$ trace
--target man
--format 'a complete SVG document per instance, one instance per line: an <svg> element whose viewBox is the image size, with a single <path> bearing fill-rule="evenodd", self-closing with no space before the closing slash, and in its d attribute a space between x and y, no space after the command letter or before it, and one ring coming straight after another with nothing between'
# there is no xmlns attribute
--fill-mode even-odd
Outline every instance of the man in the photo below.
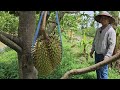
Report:
<svg viewBox="0 0 120 90"><path fill-rule="evenodd" d="M93 42L92 47L90 54L90 57L93 58L93 54L95 51L95 63L97 63L108 58L112 56L115 46L116 42L116 33L111 24L115 22L115 19L107 12L105 11L100 14L96 16L95 17L94 19L98 22L102 24L102 26L101 27L97 29ZM97 78L98 79L108 79L108 65L106 65L100 68L101 69L96 70Z"/></svg>

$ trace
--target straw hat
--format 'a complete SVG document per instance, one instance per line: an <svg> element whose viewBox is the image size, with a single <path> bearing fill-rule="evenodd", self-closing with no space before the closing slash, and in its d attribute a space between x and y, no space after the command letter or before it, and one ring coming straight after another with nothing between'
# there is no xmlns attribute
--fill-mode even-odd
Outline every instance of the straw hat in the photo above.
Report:
<svg viewBox="0 0 120 90"><path fill-rule="evenodd" d="M102 12L98 15L94 17L95 20L100 23L100 20L101 16L105 16L109 17L110 23L110 24L115 22L115 20L112 16L112 14L111 16L108 12L104 11Z"/></svg>

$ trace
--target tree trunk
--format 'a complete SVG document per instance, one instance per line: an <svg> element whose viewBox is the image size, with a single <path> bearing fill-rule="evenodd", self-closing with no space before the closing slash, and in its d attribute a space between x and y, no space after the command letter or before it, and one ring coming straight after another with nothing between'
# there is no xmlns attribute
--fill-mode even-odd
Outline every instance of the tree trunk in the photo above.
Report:
<svg viewBox="0 0 120 90"><path fill-rule="evenodd" d="M22 45L20 45L22 48L22 54L21 52L19 53L18 51L18 60L19 64L20 78L23 79L36 79L37 77L37 71L34 66L33 63L31 56L31 46L33 38L35 27L35 11L26 11L24 12L20 12L19 17L19 24L18 39L19 37L21 42L20 44Z"/></svg>
<svg viewBox="0 0 120 90"><path fill-rule="evenodd" d="M0 32L0 41L16 51L18 55L19 72L19 78L22 79L36 79L37 77L37 71L34 66L33 63L33 61L31 57L31 46L33 38L35 27L35 11L26 11L22 12L19 12L19 25L18 36L14 36L3 32Z"/></svg>

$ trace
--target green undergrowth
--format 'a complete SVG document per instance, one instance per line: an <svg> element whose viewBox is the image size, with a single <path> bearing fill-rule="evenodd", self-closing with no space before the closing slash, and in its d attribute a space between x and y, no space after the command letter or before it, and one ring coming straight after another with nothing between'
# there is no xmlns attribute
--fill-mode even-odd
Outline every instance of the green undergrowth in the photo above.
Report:
<svg viewBox="0 0 120 90"><path fill-rule="evenodd" d="M0 53L0 79L17 79L18 77L18 68L17 57L17 53L13 50L9 48L6 48L5 51Z"/></svg>
<svg viewBox="0 0 120 90"><path fill-rule="evenodd" d="M88 67L92 65L94 65L94 59L89 57L87 61L84 56L82 54L82 48L80 48L78 47L78 43L74 43L68 42L63 38L63 55L61 63L54 71L54 72L49 75L50 76L43 77L39 77L39 79L59 79L68 71L74 69L80 69ZM17 53L13 50L9 48L5 49L5 51L0 53L0 79L18 79L19 75L18 77L18 66ZM96 79L96 75L95 71L91 71L93 72L89 72L84 74L76 75L74 75L68 78L71 79ZM109 79L120 79L120 75L117 69L113 68L109 68ZM76 44L75 46L71 48L72 44L73 45ZM89 49L87 49L87 52L89 52Z"/></svg>

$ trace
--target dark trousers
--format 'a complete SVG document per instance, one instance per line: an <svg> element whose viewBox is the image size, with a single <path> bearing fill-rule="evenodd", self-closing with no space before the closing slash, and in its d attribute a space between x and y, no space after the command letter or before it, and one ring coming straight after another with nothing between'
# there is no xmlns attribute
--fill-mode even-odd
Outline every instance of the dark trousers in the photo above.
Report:
<svg viewBox="0 0 120 90"><path fill-rule="evenodd" d="M108 79L108 65L104 65L104 66L96 70L97 78L98 79ZM97 63L103 60L104 59L104 55L102 54L97 54L95 51L95 63Z"/></svg>

